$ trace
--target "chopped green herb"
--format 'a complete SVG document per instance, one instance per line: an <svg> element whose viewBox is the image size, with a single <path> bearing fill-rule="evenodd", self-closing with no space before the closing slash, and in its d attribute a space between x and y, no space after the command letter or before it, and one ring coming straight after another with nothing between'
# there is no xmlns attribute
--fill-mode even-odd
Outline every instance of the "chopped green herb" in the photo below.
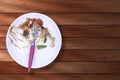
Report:
<svg viewBox="0 0 120 80"><path fill-rule="evenodd" d="M42 49L48 47L45 45L37 45L37 49Z"/></svg>
<svg viewBox="0 0 120 80"><path fill-rule="evenodd" d="M46 43L47 39L47 34L45 34L44 37L44 43Z"/></svg>

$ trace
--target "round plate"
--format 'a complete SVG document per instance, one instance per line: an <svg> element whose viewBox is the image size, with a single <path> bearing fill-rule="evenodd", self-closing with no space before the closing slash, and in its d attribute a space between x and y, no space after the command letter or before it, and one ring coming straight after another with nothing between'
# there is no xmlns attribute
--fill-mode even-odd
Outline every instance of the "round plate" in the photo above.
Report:
<svg viewBox="0 0 120 80"><path fill-rule="evenodd" d="M15 28L21 24L26 21L26 18L40 18L43 22L43 27L44 25L47 29L48 28L49 31L52 36L55 37L55 46L53 48L49 47L42 49L39 50L35 47L34 59L33 60L32 68L40 68L45 66L49 64L53 61L54 61L58 54L61 48L62 40L61 34L59 29L55 22L49 17L43 14L39 13L29 13L25 14L19 17L15 20L13 22L10 26L7 33L6 38L6 43L7 49L10 55L13 59L16 62L22 66L27 68L28 66L28 62L29 56L30 46L27 48L23 48L21 49L12 44L10 38L9 39L10 33L11 28ZM22 45L19 43L18 43L18 44Z"/></svg>

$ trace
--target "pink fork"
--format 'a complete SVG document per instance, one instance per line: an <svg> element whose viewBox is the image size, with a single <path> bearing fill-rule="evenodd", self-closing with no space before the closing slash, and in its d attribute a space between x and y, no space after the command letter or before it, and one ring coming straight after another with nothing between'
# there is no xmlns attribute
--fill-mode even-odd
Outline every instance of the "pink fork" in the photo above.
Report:
<svg viewBox="0 0 120 80"><path fill-rule="evenodd" d="M28 67L28 72L32 71L31 70L31 68L33 60L35 48L35 43L33 43L30 48L29 58Z"/></svg>

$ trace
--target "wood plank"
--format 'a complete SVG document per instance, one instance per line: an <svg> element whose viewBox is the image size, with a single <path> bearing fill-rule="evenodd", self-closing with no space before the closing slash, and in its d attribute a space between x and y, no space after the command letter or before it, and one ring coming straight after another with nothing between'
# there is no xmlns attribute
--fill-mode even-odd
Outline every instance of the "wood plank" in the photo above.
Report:
<svg viewBox="0 0 120 80"><path fill-rule="evenodd" d="M10 56L7 50L0 50L0 61L13 61L13 60Z"/></svg>
<svg viewBox="0 0 120 80"><path fill-rule="evenodd" d="M120 42L120 38L63 38L63 47L61 48L66 49L120 49L120 45L119 47L120 43L119 40Z"/></svg>
<svg viewBox="0 0 120 80"><path fill-rule="evenodd" d="M42 1L44 0L33 0L35 1L31 0L30 0L26 2L26 0L21 0L23 1L19 0L15 0L11 1L9 0L7 1L1 0L0 5L0 11L3 12L72 12L70 11L75 12L79 11L77 12L79 12L80 8L79 9L80 5L79 2L81 1L77 0L75 1L77 2L73 2L73 0L69 1L59 0L56 1L56 0L49 1L49 0ZM19 3L20 4L15 4L15 3Z"/></svg>
<svg viewBox="0 0 120 80"><path fill-rule="evenodd" d="M3 80L9 80L7 79L12 80L120 80L120 74L71 74L67 73L69 74L64 73L56 74L49 74L45 73L47 74L0 74L0 79Z"/></svg>
<svg viewBox="0 0 120 80"><path fill-rule="evenodd" d="M76 60L76 62L80 61L81 63L81 61L85 62L98 61L98 62L101 61L120 61L120 50L73 50L69 49L65 50L67 49L62 49L59 54L55 61L56 62L62 62L66 61L64 62L70 61L75 62ZM0 61L13 61L13 60L9 55L7 51L8 50L0 50Z"/></svg>
<svg viewBox="0 0 120 80"><path fill-rule="evenodd" d="M72 25L61 25L59 26L62 33L63 37L69 37L78 38L76 37L83 38L88 38L95 37L93 38L98 38L102 37L100 38L105 37L120 37L120 26L116 26L110 25L112 26L108 25L110 26L100 26L96 25L96 26L89 25L89 26L82 25L78 25L72 26L74 25L70 26Z"/></svg>
<svg viewBox="0 0 120 80"><path fill-rule="evenodd" d="M10 13L15 12L120 12L120 1L118 0L108 0L110 1L106 0L102 1L98 0L75 0L77 1L71 0L67 1L63 0L51 0L53 1L45 0L46 1L40 0L30 0L26 2L26 0L11 0L13 1L7 0L8 1L4 0L1 0L0 3L0 12L12 12ZM20 4L15 4L18 3Z"/></svg>
<svg viewBox="0 0 120 80"><path fill-rule="evenodd" d="M120 38L63 38L62 49L120 49ZM6 49L6 47L5 38L0 38L0 49Z"/></svg>
<svg viewBox="0 0 120 80"><path fill-rule="evenodd" d="M10 26L0 26L0 37L6 37L7 31L9 27Z"/></svg>
<svg viewBox="0 0 120 80"><path fill-rule="evenodd" d="M120 25L120 14L106 13L101 14L99 13L70 13L64 12L66 13L43 13L45 14L52 18L58 25ZM23 14L24 13L15 13L7 14L9 13L4 14L6 13L1 13L0 16L1 20L0 18L0 25L10 25L14 19Z"/></svg>
<svg viewBox="0 0 120 80"><path fill-rule="evenodd" d="M66 50L61 50L61 51L56 60L57 61L77 61L84 62L88 62L95 61L93 62L99 61L97 62L102 61L106 61L104 62L109 61L120 61L120 50L82 50L78 49L80 50L76 50L72 49L74 50L68 49L69 50L64 49Z"/></svg>
<svg viewBox="0 0 120 80"><path fill-rule="evenodd" d="M80 78L80 74L66 74L62 73L64 74L0 74L0 80L79 80ZM6 75L6 76L5 77L5 75Z"/></svg>
<svg viewBox="0 0 120 80"><path fill-rule="evenodd" d="M6 49L6 40L5 39L7 38L0 38L0 49Z"/></svg>
<svg viewBox="0 0 120 80"><path fill-rule="evenodd" d="M43 68L35 69L33 69L31 73L34 73L32 74L37 73L120 73L120 62L54 62L49 65ZM16 63L12 61L6 61L8 62L4 61L1 61L0 64L1 65L0 68L0 73L27 73L27 69L23 67L22 67Z"/></svg>
<svg viewBox="0 0 120 80"><path fill-rule="evenodd" d="M58 25L61 31L63 37L69 37L78 38L76 37L83 38L88 38L92 37L96 38L99 37L97 38L102 37L120 37L120 26L115 25L115 26L110 25L112 26L86 26L82 25L84 26L76 25ZM0 26L0 37L5 37L8 29L10 27L8 26Z"/></svg>

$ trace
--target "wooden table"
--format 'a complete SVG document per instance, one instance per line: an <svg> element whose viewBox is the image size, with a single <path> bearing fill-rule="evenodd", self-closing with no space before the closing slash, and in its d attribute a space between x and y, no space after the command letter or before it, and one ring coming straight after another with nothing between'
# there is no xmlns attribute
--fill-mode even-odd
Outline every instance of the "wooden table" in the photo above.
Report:
<svg viewBox="0 0 120 80"><path fill-rule="evenodd" d="M0 0L0 80L120 80L120 27L120 0L66 0ZM59 54L59 55L55 61L49 65L43 68L39 69L32 70L31 74L27 73L27 69L20 66L12 60L12 59L9 55L6 49L5 38L6 40L6 33L8 29L11 22L19 16L28 12L39 12L47 15L53 19L55 20L55 21L58 25L62 33L63 41L62 49Z"/></svg>

